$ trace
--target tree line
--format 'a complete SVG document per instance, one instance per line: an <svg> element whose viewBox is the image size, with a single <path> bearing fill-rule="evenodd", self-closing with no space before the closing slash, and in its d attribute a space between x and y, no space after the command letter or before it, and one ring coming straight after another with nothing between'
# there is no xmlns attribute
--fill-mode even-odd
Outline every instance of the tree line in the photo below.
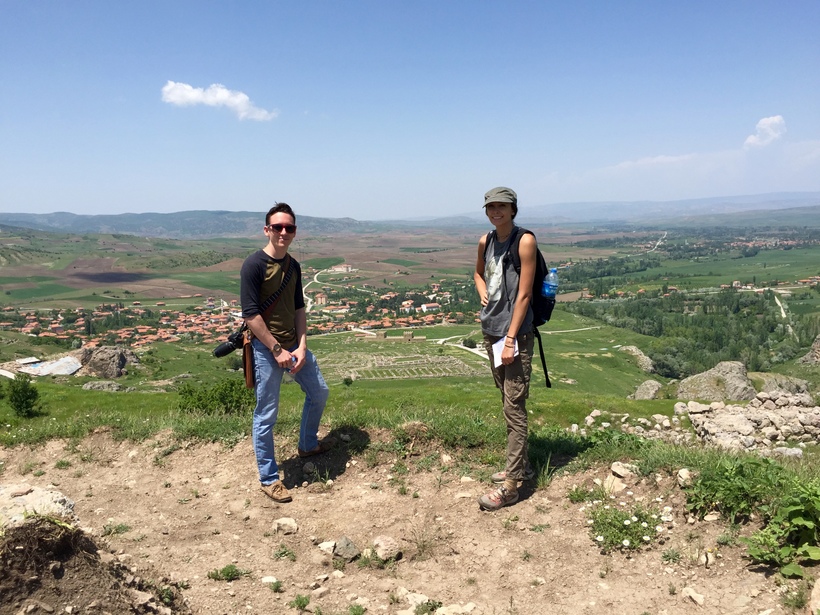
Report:
<svg viewBox="0 0 820 615"><path fill-rule="evenodd" d="M719 362L729 360L742 361L750 371L767 371L774 365L794 358L820 334L820 318L812 314L787 314L787 320L783 318L772 291L761 293L739 292L733 288L713 293L673 293L666 296L632 298L610 301L583 301L565 304L568 311L599 320L616 327L624 328L655 338L645 351L655 364L656 372L668 378L682 378L710 369Z"/></svg>

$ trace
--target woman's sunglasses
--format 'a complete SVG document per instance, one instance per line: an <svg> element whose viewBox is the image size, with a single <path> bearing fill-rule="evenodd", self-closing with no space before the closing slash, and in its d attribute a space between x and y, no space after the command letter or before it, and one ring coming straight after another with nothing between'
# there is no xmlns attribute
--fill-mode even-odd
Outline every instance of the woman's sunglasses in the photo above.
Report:
<svg viewBox="0 0 820 615"><path fill-rule="evenodd" d="M267 228L278 233L282 233L284 231L289 234L295 233L297 229L297 225L283 224L269 224Z"/></svg>

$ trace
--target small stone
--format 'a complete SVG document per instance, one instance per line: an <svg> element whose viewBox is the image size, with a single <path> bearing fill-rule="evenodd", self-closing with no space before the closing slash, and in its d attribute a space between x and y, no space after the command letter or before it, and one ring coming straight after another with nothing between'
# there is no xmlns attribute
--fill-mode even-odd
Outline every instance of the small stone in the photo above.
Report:
<svg viewBox="0 0 820 615"><path fill-rule="evenodd" d="M327 541L319 543L317 546L321 550L329 554L332 554L334 550L336 545L336 541Z"/></svg>
<svg viewBox="0 0 820 615"><path fill-rule="evenodd" d="M329 593L329 588L325 587L318 587L313 589L311 593L312 597L317 599L322 597Z"/></svg>
<svg viewBox="0 0 820 615"><path fill-rule="evenodd" d="M682 596L690 598L694 602L702 607L705 601L704 596L696 592L691 588L687 586L682 591Z"/></svg>
<svg viewBox="0 0 820 615"><path fill-rule="evenodd" d="M333 551L333 555L341 558L349 562L354 560L360 555L360 551L353 542L347 537L343 537L337 541Z"/></svg>
<svg viewBox="0 0 820 615"><path fill-rule="evenodd" d="M274 528L277 533L281 533L287 535L296 533L298 530L298 526L294 518L284 517L274 521Z"/></svg>
<svg viewBox="0 0 820 615"><path fill-rule="evenodd" d="M400 551L398 543L393 537L381 535L373 539L373 544L376 555L383 561L399 559Z"/></svg>
<svg viewBox="0 0 820 615"><path fill-rule="evenodd" d="M638 473L639 469L635 465L616 461L611 464L610 470L612 474L620 478L627 478L633 476Z"/></svg>

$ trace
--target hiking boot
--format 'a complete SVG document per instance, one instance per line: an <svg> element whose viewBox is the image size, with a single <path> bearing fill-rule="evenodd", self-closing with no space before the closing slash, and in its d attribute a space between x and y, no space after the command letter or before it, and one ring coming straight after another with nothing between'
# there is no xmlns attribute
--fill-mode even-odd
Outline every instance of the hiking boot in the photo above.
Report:
<svg viewBox="0 0 820 615"><path fill-rule="evenodd" d="M261 490L270 498L276 502L281 503L292 502L292 497L282 481L278 480L268 485L261 485Z"/></svg>
<svg viewBox="0 0 820 615"><path fill-rule="evenodd" d="M491 481L496 484L503 484L506 479L506 471L499 471L501 472L494 473L491 477ZM528 467L525 471L524 475L523 480L518 480L519 484L524 481L532 480L534 477L534 472L532 468Z"/></svg>
<svg viewBox="0 0 820 615"><path fill-rule="evenodd" d="M325 437L319 441L316 447L308 451L304 451L300 449L297 449L298 457L303 458L309 457L327 452L333 448L337 442L336 438L332 437Z"/></svg>
<svg viewBox="0 0 820 615"><path fill-rule="evenodd" d="M478 498L478 502L481 508L485 510L495 511L503 507L511 505L517 502L519 498L518 491L509 491L505 486L500 486L495 490Z"/></svg>

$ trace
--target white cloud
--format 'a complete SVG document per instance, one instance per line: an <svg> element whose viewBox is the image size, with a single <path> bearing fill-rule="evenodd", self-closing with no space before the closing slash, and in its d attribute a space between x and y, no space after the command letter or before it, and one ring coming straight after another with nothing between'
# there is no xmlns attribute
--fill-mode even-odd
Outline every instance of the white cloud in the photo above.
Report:
<svg viewBox="0 0 820 615"><path fill-rule="evenodd" d="M744 143L744 148L757 147L763 147L780 138L786 131L785 119L780 115L763 118L756 124L756 134L748 136Z"/></svg>
<svg viewBox="0 0 820 615"><path fill-rule="evenodd" d="M257 107L252 104L249 97L243 92L230 90L219 84L213 84L206 89L194 87L188 84L176 82L169 80L162 89L162 100L173 105L181 106L204 105L230 108L240 120L247 119L259 121L267 121L276 118L279 114L278 110L267 111Z"/></svg>

